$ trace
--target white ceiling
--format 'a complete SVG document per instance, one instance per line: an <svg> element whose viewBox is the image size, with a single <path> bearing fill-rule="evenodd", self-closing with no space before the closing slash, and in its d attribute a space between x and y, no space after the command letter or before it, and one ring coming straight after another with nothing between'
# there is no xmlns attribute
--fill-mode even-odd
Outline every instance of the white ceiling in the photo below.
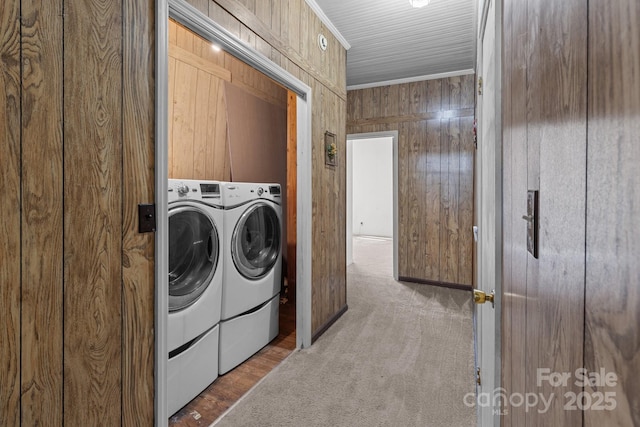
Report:
<svg viewBox="0 0 640 427"><path fill-rule="evenodd" d="M398 80L405 81L420 80L438 75L462 74L474 69L476 45L477 7L478 0L433 0L425 7L417 9L411 7L408 0L314 0L317 5L350 46L347 52L347 87L352 88L373 86ZM313 0L307 0L312 6Z"/></svg>

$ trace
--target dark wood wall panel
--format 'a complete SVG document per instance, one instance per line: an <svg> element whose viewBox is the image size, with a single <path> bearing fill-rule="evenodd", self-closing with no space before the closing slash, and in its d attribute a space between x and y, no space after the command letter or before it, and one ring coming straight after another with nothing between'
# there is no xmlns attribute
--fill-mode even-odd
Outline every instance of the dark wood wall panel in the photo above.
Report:
<svg viewBox="0 0 640 427"><path fill-rule="evenodd" d="M0 118L2 172L0 183L4 190L2 261L0 354L6 366L0 374L0 424L4 426L30 425L152 425L154 400L154 310L153 235L139 235L137 228L137 203L154 201L154 117L154 3L63 0L51 2L6 1L0 12L0 31L3 67L0 94Z"/></svg>
<svg viewBox="0 0 640 427"><path fill-rule="evenodd" d="M610 387L586 387L586 393L602 392L615 393L616 411L586 411L584 425L591 427L606 425L629 426L640 426L640 386L637 380L640 369L640 265L640 231L638 226L640 215L640 146L637 139L640 133L640 6L636 0L623 0L615 2L589 2L589 82L587 198L587 240L585 368L597 372L602 369L617 376L617 385Z"/></svg>
<svg viewBox="0 0 640 427"><path fill-rule="evenodd" d="M66 0L64 4L65 15L64 28L64 145L64 221L64 425L118 425L121 421L122 389L121 377L122 363L122 229L122 159L122 3L105 0L84 1Z"/></svg>
<svg viewBox="0 0 640 427"><path fill-rule="evenodd" d="M276 51L303 69L312 78L338 95L342 100L346 99L346 52L339 42L323 25L304 0L275 0L271 2L256 2L256 5L248 4L238 0L213 0L209 3L208 14L212 19L256 48L262 44L259 39L271 46L271 52ZM317 48L316 37L321 32L328 38L328 49L323 53ZM191 0L190 3L199 3Z"/></svg>
<svg viewBox="0 0 640 427"><path fill-rule="evenodd" d="M0 369L0 425L9 427L18 426L20 422L20 399L21 387L20 380L21 360L20 313L21 233L21 115L20 34L20 2L4 2L0 10L0 160L0 187L3 191L3 209L0 218L0 229L3 235L0 241L0 251L2 258L0 265L0 331L0 358L3 362L3 369Z"/></svg>
<svg viewBox="0 0 640 427"><path fill-rule="evenodd" d="M0 373L0 422L3 426L30 425L153 425L154 293L153 236L137 234L137 204L153 202L154 156L154 2L65 0L46 4L24 0L9 0L0 10L1 67L0 104L0 150L2 162L0 181L5 195L1 226L3 230L0 297L0 355L6 366ZM314 113L314 120L326 114L325 126L344 138L344 118L346 53L329 33L331 61L315 50L316 29L325 31L303 0L293 2L295 14L284 18L284 3L224 1L226 9L213 2L193 0L202 12L219 13L230 31L241 36L309 85L316 82L335 97ZM344 257L344 236L338 230L325 236L314 236L314 242L337 249L328 274L318 286L329 296L323 315L331 317L345 304L346 280L341 261ZM339 193L344 194L343 167L331 174L319 178L334 182ZM306 40L282 39L281 34L307 34ZM340 211L340 200L331 208Z"/></svg>
<svg viewBox="0 0 640 427"><path fill-rule="evenodd" d="M640 180L636 171L640 156L637 139L640 110L640 31L640 7L632 0L614 3L578 1L507 2L504 23L503 119L505 211L503 313L503 385L509 394L531 392L557 396L548 413L513 407L502 420L504 426L539 425L630 426L640 424L640 390L635 379L640 368L638 285L640 278L637 217L640 213ZM616 374L616 385L578 386L573 375L565 388L537 384L537 368L547 368L554 372L573 372L581 366L592 372ZM526 189L540 189L540 254L537 260L527 253L522 215L526 210ZM597 404L598 393L614 393L615 409L606 402L607 410L565 410L566 392L579 393L587 393L586 405Z"/></svg>
<svg viewBox="0 0 640 427"><path fill-rule="evenodd" d="M404 278L429 281L434 283L472 286L473 218L473 159L474 75L455 77L349 91L347 99L347 130L348 134L394 130L398 130L399 174L399 275Z"/></svg>
<svg viewBox="0 0 640 427"><path fill-rule="evenodd" d="M474 117L462 117L459 124L460 128L459 181L458 219L457 224L458 228L457 232L458 236L458 279L460 283L468 284L473 283L473 271L464 265L463 260L472 259L473 265L473 252L474 244L473 239L468 237L469 230L473 230L474 220L474 154L475 150L473 133L474 125Z"/></svg>
<svg viewBox="0 0 640 427"><path fill-rule="evenodd" d="M22 390L21 421L23 425L58 425L62 423L63 321L62 305L63 297L63 247L62 224L63 209L62 184L63 161L62 130L62 61L62 1L44 2L22 1L22 60L23 64L22 87L22 273L21 337L22 341L21 386Z"/></svg>
<svg viewBox="0 0 640 427"><path fill-rule="evenodd" d="M287 91L287 182L286 189L288 202L286 209L287 249L286 247L287 259L286 268L287 288L286 292L289 298L294 298L296 289L296 280L297 264L296 266L297 246L297 97L295 93Z"/></svg>
<svg viewBox="0 0 640 427"><path fill-rule="evenodd" d="M527 290L527 388L549 395L554 392L561 396L568 392L578 393L583 390L570 381L565 387L554 387L545 382L540 388L538 384L538 368L548 368L555 372L574 372L583 365L584 284L585 265L584 256L585 239L586 143L586 108L587 28L584 24L587 20L587 3L582 0L558 1L557 0L529 2L529 41L531 48L528 70L528 189L540 189L539 258L527 257L529 263L527 282L533 284ZM583 421L580 411L566 411L562 399L558 399L548 412L528 416L539 423L546 425L578 425ZM558 325L572 333L558 334ZM545 31L536 30L543 22Z"/></svg>
<svg viewBox="0 0 640 427"><path fill-rule="evenodd" d="M122 279L122 426L150 426L154 424L155 317L155 235L151 233L138 233L137 203L154 203L155 199L155 79L154 30L155 3L136 0L123 0L123 111L123 152Z"/></svg>
<svg viewBox="0 0 640 427"><path fill-rule="evenodd" d="M346 306L346 246L345 242L346 230L345 190L346 182L346 140L344 119L345 115L344 103L339 102L339 98L327 88L314 81L312 87L314 91L313 110L323 112L312 124L313 188L313 228L314 244L312 248L313 257L312 274L312 330L314 334ZM327 130L335 134L338 142L338 150L335 167L325 166L324 134ZM316 238L326 243L318 245Z"/></svg>
<svg viewBox="0 0 640 427"><path fill-rule="evenodd" d="M421 152L408 152L408 158L415 162L424 161L426 169L426 179L422 182L413 178L412 173L415 168L407 167L408 183L414 183L415 187L412 191L410 186L408 194L416 193L411 197L419 199L420 203L415 210L409 209L408 226L411 230L412 244L422 249L415 252L410 244L405 250L410 254L414 252L412 263L406 267L408 271L417 272L422 269L425 274L424 278L432 277L436 280L441 280L441 273L439 268L442 256L440 217L442 209L441 202L442 197L441 174L441 157L443 130L439 120L426 120L418 130L424 132L418 132L411 137L417 139L426 134L425 143L425 150ZM418 273L406 274L410 277L420 277ZM401 205L401 209L406 210L410 207ZM420 234L424 226L425 236Z"/></svg>

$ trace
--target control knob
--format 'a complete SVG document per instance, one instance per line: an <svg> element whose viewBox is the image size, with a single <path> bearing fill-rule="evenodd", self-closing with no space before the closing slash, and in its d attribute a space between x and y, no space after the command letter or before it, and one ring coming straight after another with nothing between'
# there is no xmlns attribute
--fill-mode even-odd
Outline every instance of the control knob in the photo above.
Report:
<svg viewBox="0 0 640 427"><path fill-rule="evenodd" d="M177 190L180 195L184 195L189 193L189 187L186 185L184 184L177 187Z"/></svg>

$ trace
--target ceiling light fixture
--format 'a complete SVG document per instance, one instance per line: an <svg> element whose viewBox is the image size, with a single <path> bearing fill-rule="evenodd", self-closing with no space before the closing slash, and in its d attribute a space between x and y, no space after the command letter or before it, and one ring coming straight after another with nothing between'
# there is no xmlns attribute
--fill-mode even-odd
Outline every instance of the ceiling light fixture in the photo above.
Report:
<svg viewBox="0 0 640 427"><path fill-rule="evenodd" d="M421 8L428 5L429 4L431 0L409 0L409 2L413 8Z"/></svg>

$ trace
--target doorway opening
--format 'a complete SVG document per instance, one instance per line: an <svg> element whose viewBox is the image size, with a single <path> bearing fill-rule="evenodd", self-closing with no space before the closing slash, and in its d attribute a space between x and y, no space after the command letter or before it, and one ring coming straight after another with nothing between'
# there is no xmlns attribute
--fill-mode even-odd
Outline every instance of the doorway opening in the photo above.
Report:
<svg viewBox="0 0 640 427"><path fill-rule="evenodd" d="M354 243L354 239L371 241L380 240L380 245L365 245L369 248L379 247L383 251L388 249L391 257L393 278L398 281L398 156L397 149L398 131L347 134L347 192L346 239L347 243L346 258L347 265L353 263L355 251L361 246ZM390 245L382 243L386 240L390 241Z"/></svg>
<svg viewBox="0 0 640 427"><path fill-rule="evenodd" d="M295 176L295 234L298 238L295 248L295 348L303 348L311 345L311 172L311 88L289 73L250 47L183 0L157 0L156 17L156 55L157 61L156 124L156 195L157 213L156 256L156 380L155 388L156 406L156 425L167 425L168 420L167 405L167 355L168 269L168 207L167 192L168 188L169 130L168 122L169 90L168 86L169 76L168 52L169 38L169 17L205 39L216 44L235 58L268 77L287 90L288 119L294 116L295 126L287 126L287 132L291 132L296 145L294 157L297 168Z"/></svg>

